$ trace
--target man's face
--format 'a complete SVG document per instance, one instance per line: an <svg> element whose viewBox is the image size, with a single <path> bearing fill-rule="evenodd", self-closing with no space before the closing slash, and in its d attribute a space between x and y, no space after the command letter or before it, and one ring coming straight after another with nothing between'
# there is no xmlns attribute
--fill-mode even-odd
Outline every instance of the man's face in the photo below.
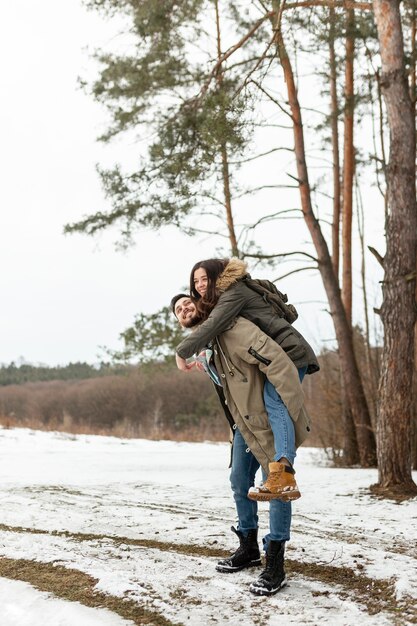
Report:
<svg viewBox="0 0 417 626"><path fill-rule="evenodd" d="M175 304L175 314L177 318L180 325L184 328L191 328L199 322L197 312L195 305L192 300L188 297L183 297L178 300Z"/></svg>

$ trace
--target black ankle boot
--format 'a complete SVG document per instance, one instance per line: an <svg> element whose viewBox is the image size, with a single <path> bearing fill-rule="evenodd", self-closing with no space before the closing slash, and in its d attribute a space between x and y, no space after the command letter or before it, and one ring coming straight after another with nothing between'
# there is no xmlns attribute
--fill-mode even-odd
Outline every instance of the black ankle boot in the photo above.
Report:
<svg viewBox="0 0 417 626"><path fill-rule="evenodd" d="M285 542L274 541L270 540L266 555L266 564L265 568L257 580L250 584L250 591L256 595L272 595L278 592L286 583L286 579L284 567L284 560Z"/></svg>
<svg viewBox="0 0 417 626"><path fill-rule="evenodd" d="M261 565L260 555L257 538L257 529L251 529L245 537L242 532L237 530L232 525L231 529L239 538L240 545L233 555L227 559L219 561L216 566L216 570L220 572L236 572L249 567Z"/></svg>

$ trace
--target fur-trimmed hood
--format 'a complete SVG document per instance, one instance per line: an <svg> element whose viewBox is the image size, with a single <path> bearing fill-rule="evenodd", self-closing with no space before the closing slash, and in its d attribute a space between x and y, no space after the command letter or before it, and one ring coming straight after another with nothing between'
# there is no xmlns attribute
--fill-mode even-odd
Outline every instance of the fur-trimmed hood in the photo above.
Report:
<svg viewBox="0 0 417 626"><path fill-rule="evenodd" d="M218 278L216 282L216 288L221 294L225 291L233 284L242 278L247 274L247 263L235 257L232 257L223 271Z"/></svg>

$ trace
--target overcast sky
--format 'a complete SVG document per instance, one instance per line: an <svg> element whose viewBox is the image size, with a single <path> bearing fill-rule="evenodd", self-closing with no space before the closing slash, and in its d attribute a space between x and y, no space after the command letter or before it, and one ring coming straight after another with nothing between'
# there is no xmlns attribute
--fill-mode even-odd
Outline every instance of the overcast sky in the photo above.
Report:
<svg viewBox="0 0 417 626"><path fill-rule="evenodd" d="M5 363L22 358L35 363L64 364L70 361L96 362L102 354L98 346L119 347L118 336L133 320L135 312L154 312L168 302L171 296L187 283L190 268L197 260L214 256L220 241L191 239L168 227L159 233L140 233L135 240L135 246L124 253L116 250L117 230L95 238L79 235L63 236L63 225L90 213L107 208L95 169L96 163L110 163L133 148L120 141L106 148L95 141L105 126L106 113L77 87L77 76L94 76L94 66L88 52L107 45L117 34L119 27L114 21L106 23L95 14L86 11L79 0L46 0L36 3L31 0L14 0L0 4L0 51L2 62L1 136L0 241L1 274L0 279L0 362ZM300 274L283 285L300 309L301 318L297 326L316 347L334 335L325 306L319 278ZM269 234L279 242L279 231Z"/></svg>

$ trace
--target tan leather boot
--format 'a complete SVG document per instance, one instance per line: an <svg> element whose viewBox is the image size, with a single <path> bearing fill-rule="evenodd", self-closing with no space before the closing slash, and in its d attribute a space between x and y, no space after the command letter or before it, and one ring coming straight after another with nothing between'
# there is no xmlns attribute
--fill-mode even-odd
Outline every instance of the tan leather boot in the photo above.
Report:
<svg viewBox="0 0 417 626"><path fill-rule="evenodd" d="M301 497L301 495L294 477L295 472L293 468L285 465L279 462L273 462L269 464L269 474L267 479L264 484L258 487L251 487L248 493L248 499L259 501L268 501L274 499L279 499L283 501L295 500Z"/></svg>

